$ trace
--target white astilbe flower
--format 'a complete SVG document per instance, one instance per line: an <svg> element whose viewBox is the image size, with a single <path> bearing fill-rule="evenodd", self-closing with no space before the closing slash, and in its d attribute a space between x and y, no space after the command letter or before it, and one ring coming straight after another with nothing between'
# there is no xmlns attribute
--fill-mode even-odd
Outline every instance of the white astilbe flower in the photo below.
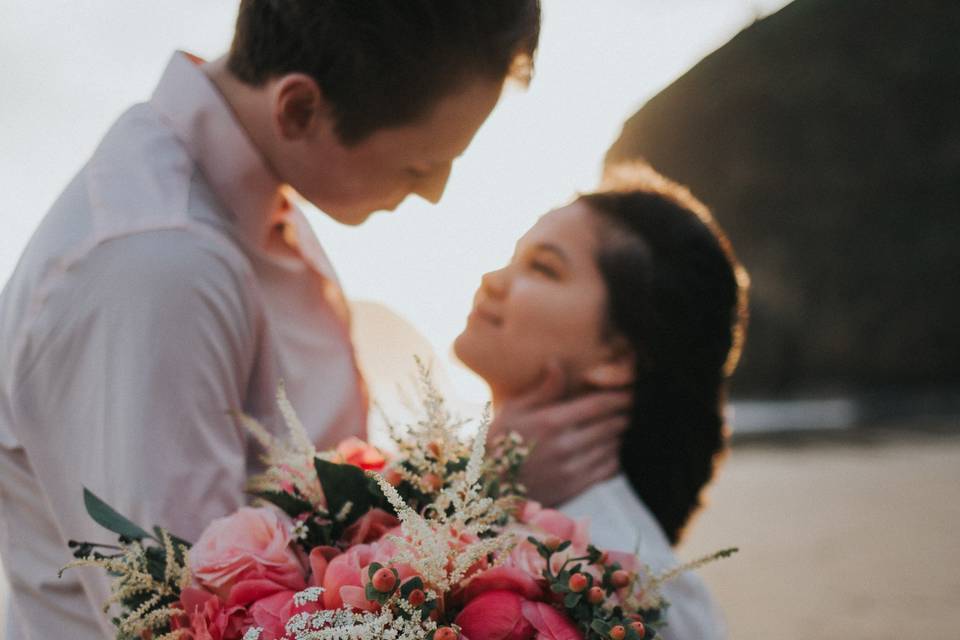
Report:
<svg viewBox="0 0 960 640"><path fill-rule="evenodd" d="M518 496L523 490L515 478L527 453L518 437L509 434L494 441L497 453L496 459L483 460L490 420L488 406L475 436L467 437L462 433L468 422L453 416L447 408L443 396L433 383L430 370L420 359L416 359L418 374L416 381L417 392L422 404L420 420L401 429L387 421L398 452L397 461L385 471L393 478L395 486L404 482L423 496L416 509L427 509L438 515L453 511L461 515L460 524L466 523L479 530L496 522L503 525L518 506ZM486 496L496 496L495 500L486 501Z"/></svg>
<svg viewBox="0 0 960 640"><path fill-rule="evenodd" d="M484 420L473 443L465 471L454 478L451 484L442 491L422 515L410 508L396 489L383 476L373 474L385 496L399 516L403 536L390 536L397 548L393 563L409 565L431 589L443 594L460 584L471 567L491 556L498 558L506 554L515 542L510 534L481 539L504 514L495 501L482 495L480 482L488 423Z"/></svg>
<svg viewBox="0 0 960 640"><path fill-rule="evenodd" d="M73 561L60 570L60 574L71 568L90 566L99 567L112 575L111 596L104 605L105 613L112 605L121 603L135 596L150 595L135 609L121 612L115 619L118 631L126 637L140 637L141 632L154 630L166 626L171 618L181 614L183 610L163 603L178 599L181 590L191 583L192 578L186 559L186 548L161 528L160 541L163 546L165 567L163 579L154 578L150 571L150 559L147 554L147 548L139 541L120 544L120 553L115 556L90 556ZM174 640L182 636L185 630L179 630L154 636L158 640Z"/></svg>
<svg viewBox="0 0 960 640"><path fill-rule="evenodd" d="M275 438L259 423L251 417L243 414L237 415L240 421L265 449L262 459L267 469L264 473L250 478L246 489L252 493L286 493L290 485L295 487L303 499L309 502L320 513L326 513L326 501L314 467L315 457L329 458L331 454L319 454L287 397L285 387L282 382L277 391L277 404L286 425L288 434L286 439Z"/></svg>
<svg viewBox="0 0 960 640"><path fill-rule="evenodd" d="M300 608L308 603L315 603L319 601L320 597L324 591L324 588L320 587L308 587L308 588L295 594L294 597L294 604Z"/></svg>
<svg viewBox="0 0 960 640"><path fill-rule="evenodd" d="M354 612L345 608L334 610L325 610L310 614L300 614L292 618L286 625L287 637L296 640L424 640L430 637L437 627L435 623L428 619L423 621L419 610L413 612L409 618L394 615L390 607L385 607L379 612Z"/></svg>

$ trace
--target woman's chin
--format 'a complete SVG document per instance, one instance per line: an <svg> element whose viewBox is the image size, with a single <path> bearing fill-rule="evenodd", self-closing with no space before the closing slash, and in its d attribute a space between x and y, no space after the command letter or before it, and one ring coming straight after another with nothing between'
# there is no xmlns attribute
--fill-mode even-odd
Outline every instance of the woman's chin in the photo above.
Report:
<svg viewBox="0 0 960 640"><path fill-rule="evenodd" d="M499 369L503 366L503 359L499 357L490 349L490 345L477 339L468 328L456 338L453 344L453 353L460 362L483 380L492 389L500 388L502 384L502 373Z"/></svg>

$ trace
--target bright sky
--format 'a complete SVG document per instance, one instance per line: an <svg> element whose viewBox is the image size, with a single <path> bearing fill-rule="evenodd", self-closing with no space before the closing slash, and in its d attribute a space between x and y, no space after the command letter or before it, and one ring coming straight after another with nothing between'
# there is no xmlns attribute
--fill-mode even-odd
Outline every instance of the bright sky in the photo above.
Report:
<svg viewBox="0 0 960 640"><path fill-rule="evenodd" d="M413 198L392 214L378 214L360 228L340 227L312 208L307 211L322 242L337 267L348 296L385 303L413 323L443 355L462 327L481 274L507 261L515 241L543 213L596 184L603 154L618 134L624 120L669 83L756 18L782 8L789 0L544 0L544 22L536 75L529 91L510 90L456 167L442 203L435 207ZM182 48L212 58L228 48L237 2L224 0L102 0L92 3L69 0L0 0L0 191L3 195L4 232L0 236L0 282L5 282L31 232L75 171L83 164L109 125L129 104L147 99L173 49ZM465 398L480 399L484 389L467 374L453 370L454 383Z"/></svg>

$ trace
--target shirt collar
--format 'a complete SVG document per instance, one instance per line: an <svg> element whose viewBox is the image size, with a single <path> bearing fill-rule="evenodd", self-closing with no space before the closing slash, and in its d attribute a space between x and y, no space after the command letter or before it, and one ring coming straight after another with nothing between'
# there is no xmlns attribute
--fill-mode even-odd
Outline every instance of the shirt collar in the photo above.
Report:
<svg viewBox="0 0 960 640"><path fill-rule="evenodd" d="M183 145L225 207L233 225L244 239L255 247L264 249L273 229L288 216L291 207L283 192L282 186L252 143L217 88L199 67L203 60L179 50L172 56L151 99L151 103Z"/></svg>

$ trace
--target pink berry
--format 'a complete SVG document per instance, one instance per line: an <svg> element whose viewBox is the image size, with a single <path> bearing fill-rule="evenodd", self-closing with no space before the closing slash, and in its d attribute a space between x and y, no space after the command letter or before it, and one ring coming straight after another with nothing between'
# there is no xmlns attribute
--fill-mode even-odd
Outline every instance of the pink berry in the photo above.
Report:
<svg viewBox="0 0 960 640"><path fill-rule="evenodd" d="M424 591L420 589L415 589L409 593L407 600L410 604L415 607L419 607L425 603L426 597Z"/></svg>
<svg viewBox="0 0 960 640"><path fill-rule="evenodd" d="M579 593L586 589L588 582L587 577L581 573L575 573L568 579L568 588L575 593Z"/></svg>
<svg viewBox="0 0 960 640"><path fill-rule="evenodd" d="M383 567L375 572L371 580L371 584L375 590L381 593L391 593L394 589L398 580L391 569Z"/></svg>
<svg viewBox="0 0 960 640"><path fill-rule="evenodd" d="M456 630L448 626L444 626L437 628L433 636L434 640L458 640L459 634Z"/></svg>
<svg viewBox="0 0 960 640"><path fill-rule="evenodd" d="M628 572L624 570L618 570L613 572L611 576L611 582L615 588L622 588L627 586L630 582L630 576Z"/></svg>

